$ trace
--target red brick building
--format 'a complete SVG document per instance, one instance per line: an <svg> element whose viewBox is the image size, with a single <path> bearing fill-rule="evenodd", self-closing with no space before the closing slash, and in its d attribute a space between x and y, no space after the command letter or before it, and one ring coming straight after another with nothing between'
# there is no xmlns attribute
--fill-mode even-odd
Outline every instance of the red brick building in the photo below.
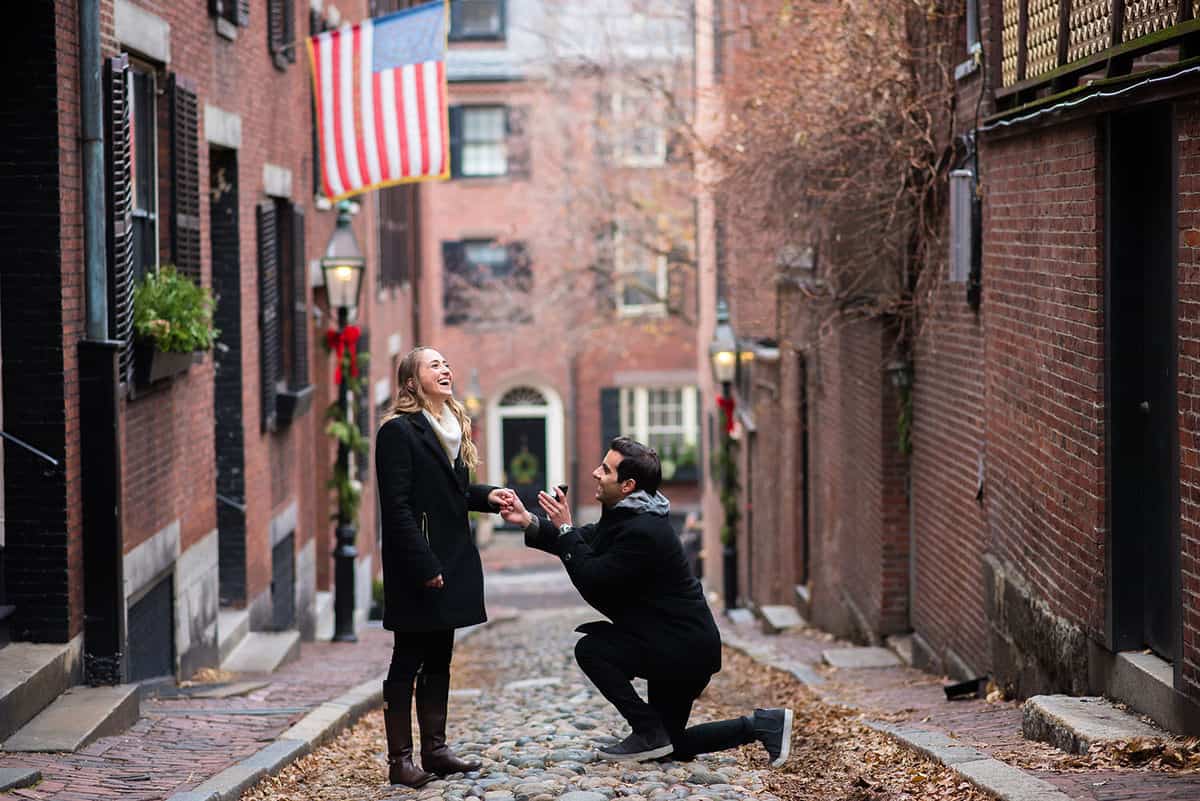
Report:
<svg viewBox="0 0 1200 801"><path fill-rule="evenodd" d="M514 486L533 504L537 490L565 482L582 517L597 516L591 473L612 436L623 433L651 442L665 456L666 492L680 518L698 504L700 431L696 384L694 227L690 159L675 129L685 121L669 108L671 96L690 97L691 46L685 5L628 3L626 8L576 8L566 4L494 1L465 4L452 18L449 66L452 179L422 190L421 340L442 350L456 367L458 393L470 390L478 402L476 422L484 480Z"/></svg>
<svg viewBox="0 0 1200 801"><path fill-rule="evenodd" d="M321 411L334 398L323 334L332 322L317 266L336 221L331 208L315 198L310 81L302 39L323 27L378 12L365 2L330 6L293 2L89 0L32 5L20 11L6 58L20 88L5 106L5 242L14 255L2 272L4 432L4 528L0 593L7 633L16 641L64 644L69 676L104 683L163 675L189 678L199 667L217 666L246 631L291 632L296 642L328 627L332 536L327 482L334 454ZM398 352L414 340L410 283L417 241L405 226L411 201L372 194L360 203L352 225L368 261L357 319L373 350ZM214 290L218 347L147 378L155 356L140 349L131 334L131 290L137 279L170 264ZM377 559L374 504L364 503L359 522L358 614L364 618ZM96 132L87 127L79 63L90 51L102 66ZM379 358L370 376L381 393L388 378L388 359ZM96 213L96 241L85 247L87 213ZM103 137L93 169L84 160L97 136ZM371 424L367 397L357 415L364 429Z"/></svg>
<svg viewBox="0 0 1200 801"><path fill-rule="evenodd" d="M1191 198L1197 84L1186 64L1193 10L1153 12L1139 5L1099 6L1090 28L1074 4L1045 3L1037 15L1026 4L971 3L953 46L959 49L954 128L958 140L948 187L947 239L955 256L928 266L943 277L922 309L910 367L897 363L887 327L866 321L842 325L821 338L808 337L802 275L786 264L768 303L738 295L738 285L768 286L769 271L739 258L737 237L727 238L733 324L754 357L736 387L741 416L740 595L754 605L796 601L813 621L870 642L909 631L918 663L961 677L989 674L1020 697L1041 692L1108 693L1176 730L1200 726L1193 508L1193 360L1191 292L1196 219ZM911 375L910 455L900 449L897 425L907 375ZM708 550L716 548L718 522L708 524ZM721 510L707 499L706 518Z"/></svg>

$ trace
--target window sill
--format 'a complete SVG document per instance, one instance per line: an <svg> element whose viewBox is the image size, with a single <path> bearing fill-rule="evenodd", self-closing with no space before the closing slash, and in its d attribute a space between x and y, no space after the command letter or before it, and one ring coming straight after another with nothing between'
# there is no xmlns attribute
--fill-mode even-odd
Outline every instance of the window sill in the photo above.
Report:
<svg viewBox="0 0 1200 801"><path fill-rule="evenodd" d="M215 22L215 30L218 36L229 41L235 41L238 37L238 29L236 25L223 18L217 18Z"/></svg>
<svg viewBox="0 0 1200 801"><path fill-rule="evenodd" d="M483 175L468 175L460 174L452 176L452 181L457 182L467 182L479 184L490 183L499 183L511 180L512 176L509 172L504 173Z"/></svg>
<svg viewBox="0 0 1200 801"><path fill-rule="evenodd" d="M278 428L288 424L304 415L311 407L315 391L315 386L310 384L304 388L279 390L276 396L276 427Z"/></svg>
<svg viewBox="0 0 1200 801"><path fill-rule="evenodd" d="M502 43L506 42L506 33L478 34L458 34L450 33L447 38L448 42L453 44L460 43Z"/></svg>
<svg viewBox="0 0 1200 801"><path fill-rule="evenodd" d="M658 304L636 305L624 306L618 304L617 309L618 315L623 318L635 318L646 317L653 318L664 317L668 314L665 304Z"/></svg>

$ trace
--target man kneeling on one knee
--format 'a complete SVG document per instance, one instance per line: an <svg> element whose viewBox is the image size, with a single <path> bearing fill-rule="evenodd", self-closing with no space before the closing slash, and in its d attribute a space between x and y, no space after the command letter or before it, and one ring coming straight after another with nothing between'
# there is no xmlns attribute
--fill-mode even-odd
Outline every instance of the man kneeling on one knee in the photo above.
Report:
<svg viewBox="0 0 1200 801"><path fill-rule="evenodd" d="M559 557L582 598L610 620L580 625L583 636L574 650L581 669L631 726L633 732L621 742L599 751L607 759L640 761L669 756L681 760L758 741L765 747L773 768L783 764L789 753L792 724L791 709L758 709L746 717L687 727L692 705L721 667L720 636L699 582L691 572L679 540L668 521L669 502L658 490L661 479L660 460L653 449L625 437L614 438L601 464L592 474L602 511L600 522L573 528L565 496L538 494L549 521L529 513L514 493L501 511L505 521L524 527L526 544ZM634 676L648 679L648 697L642 700L631 683Z"/></svg>

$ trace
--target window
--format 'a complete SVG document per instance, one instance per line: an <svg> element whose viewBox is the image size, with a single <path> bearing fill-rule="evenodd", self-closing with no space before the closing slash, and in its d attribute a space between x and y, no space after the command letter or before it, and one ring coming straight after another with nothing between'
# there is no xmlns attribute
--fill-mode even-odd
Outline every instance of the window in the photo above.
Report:
<svg viewBox="0 0 1200 801"><path fill-rule="evenodd" d="M209 14L232 26L246 27L249 23L250 9L250 0L209 0Z"/></svg>
<svg viewBox="0 0 1200 801"><path fill-rule="evenodd" d="M666 163L667 141L663 107L658 98L650 90L626 90L613 96L613 114L617 132L618 158L623 165L633 167L658 167Z"/></svg>
<svg viewBox="0 0 1200 801"><path fill-rule="evenodd" d="M158 179L157 160L158 148L156 80L154 70L132 61L128 71L128 91L130 106L130 177L133 206L133 279L135 284L144 274L158 267Z"/></svg>
<svg viewBox="0 0 1200 801"><path fill-rule="evenodd" d="M443 243L444 275L444 320L446 325L457 325L468 321L487 322L494 316L497 322L524 321L523 299L531 287L531 271L524 243L501 244L491 240L468 240Z"/></svg>
<svg viewBox="0 0 1200 801"><path fill-rule="evenodd" d="M626 387L620 389L620 432L647 444L658 452L662 464L664 480L695 480L698 463L697 452L698 431L697 394L695 387Z"/></svg>
<svg viewBox="0 0 1200 801"><path fill-rule="evenodd" d="M950 230L949 281L954 282L965 282L969 279L973 257L973 210L975 189L973 173L969 170L961 169L952 172L950 176Z"/></svg>
<svg viewBox="0 0 1200 801"><path fill-rule="evenodd" d="M666 309L664 301L668 288L668 263L667 254L656 249L655 235L649 237L641 235L634 229L623 229L618 227L615 233L615 272L616 302L618 311L626 316L663 314Z"/></svg>
<svg viewBox="0 0 1200 801"><path fill-rule="evenodd" d="M379 249L380 255L379 284L381 288L401 286L409 281L417 261L418 247L418 215L417 188L413 185L398 185L378 190L379 216Z"/></svg>
<svg viewBox="0 0 1200 801"><path fill-rule="evenodd" d="M493 40L503 40L505 36L505 0L455 0L451 4L451 24L449 35L450 41Z"/></svg>
<svg viewBox="0 0 1200 801"><path fill-rule="evenodd" d="M503 176L508 172L506 110L503 106L459 106L451 109L451 128L452 174L457 177L478 177Z"/></svg>
<svg viewBox="0 0 1200 801"><path fill-rule="evenodd" d="M263 430L274 431L303 414L310 407L313 392L309 379L306 294L307 276L304 254L304 219L302 209L285 200L275 199L258 206L259 316L260 358Z"/></svg>

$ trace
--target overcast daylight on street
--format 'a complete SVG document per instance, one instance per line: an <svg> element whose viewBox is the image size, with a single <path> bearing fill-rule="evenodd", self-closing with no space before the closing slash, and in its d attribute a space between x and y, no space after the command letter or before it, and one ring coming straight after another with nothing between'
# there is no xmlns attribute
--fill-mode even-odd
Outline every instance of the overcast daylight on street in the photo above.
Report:
<svg viewBox="0 0 1200 801"><path fill-rule="evenodd" d="M1200 2L1169 0L41 0L10 4L0 131L0 435L0 800L96 801L1200 801Z"/></svg>

